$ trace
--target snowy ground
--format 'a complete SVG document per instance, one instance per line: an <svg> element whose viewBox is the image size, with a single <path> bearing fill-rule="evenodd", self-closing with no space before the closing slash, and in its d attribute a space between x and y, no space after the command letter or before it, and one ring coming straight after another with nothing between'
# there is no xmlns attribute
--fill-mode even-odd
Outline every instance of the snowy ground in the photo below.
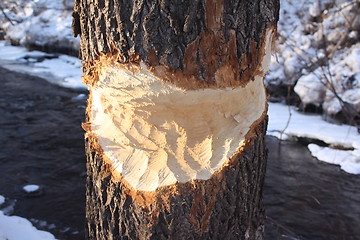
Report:
<svg viewBox="0 0 360 240"><path fill-rule="evenodd" d="M38 51L28 51L26 48L17 46L11 46L7 41L0 41L0 58L2 66L8 69L24 73L49 79L54 83L63 87L79 89L87 89L86 86L81 83L80 79L82 74L80 69L81 61L77 58L60 54L49 54Z"/></svg>
<svg viewBox="0 0 360 240"><path fill-rule="evenodd" d="M0 240L25 240L23 239L30 240L55 240L55 237L51 233L44 231L39 230L34 227L30 221L24 218L17 216L8 216L3 213L7 211L5 211L1 208L5 201L5 197L0 195ZM32 191L34 187L30 187Z"/></svg>
<svg viewBox="0 0 360 240"><path fill-rule="evenodd" d="M340 165L341 169L349 173L356 174L360 174L360 135L355 127L347 125L338 125L329 123L325 121L318 115L311 115L302 113L298 111L293 107L286 106L279 103L270 103L268 114L269 114L268 135L272 135L282 139L297 138L302 137L322 141L329 147L322 147L315 144L309 144L308 147L312 155L322 161Z"/></svg>

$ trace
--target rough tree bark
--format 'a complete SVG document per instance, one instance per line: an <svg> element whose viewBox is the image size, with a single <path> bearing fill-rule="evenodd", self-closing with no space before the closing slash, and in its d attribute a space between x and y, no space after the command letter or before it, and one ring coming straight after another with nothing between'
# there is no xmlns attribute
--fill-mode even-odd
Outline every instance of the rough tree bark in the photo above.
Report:
<svg viewBox="0 0 360 240"><path fill-rule="evenodd" d="M263 79L268 63L278 18L279 0L138 0L132 1L110 0L75 0L73 19L73 33L81 37L81 56L83 63L84 82L88 85L90 92L87 110L87 120L84 124L87 159L87 216L88 239L263 239L264 211L261 200L267 155L264 143L267 121L267 102Z"/></svg>

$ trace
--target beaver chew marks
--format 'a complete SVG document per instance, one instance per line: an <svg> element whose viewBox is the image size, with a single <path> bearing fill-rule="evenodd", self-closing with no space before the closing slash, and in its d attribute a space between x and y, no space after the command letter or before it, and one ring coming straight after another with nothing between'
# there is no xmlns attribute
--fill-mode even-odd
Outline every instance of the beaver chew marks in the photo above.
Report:
<svg viewBox="0 0 360 240"><path fill-rule="evenodd" d="M90 117L92 135L96 137L106 157L110 162L115 170L121 173L124 178L135 190L152 191L161 186L198 179L206 180L225 165L231 156L239 152L244 143L252 125L263 116L266 110L266 95L263 83L263 75L267 70L270 58L272 32L268 32L266 38L266 51L261 64L261 73L243 87L214 89L210 88L191 90L184 90L169 82L164 82L158 75L154 75L143 63L135 67L118 64L102 67L99 79L94 86L90 87L92 97Z"/></svg>

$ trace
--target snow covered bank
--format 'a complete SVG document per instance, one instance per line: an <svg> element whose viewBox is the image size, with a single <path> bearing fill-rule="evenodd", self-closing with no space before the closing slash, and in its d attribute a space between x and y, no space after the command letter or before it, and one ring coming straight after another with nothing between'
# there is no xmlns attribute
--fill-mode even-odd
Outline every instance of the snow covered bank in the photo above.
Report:
<svg viewBox="0 0 360 240"><path fill-rule="evenodd" d="M277 42L278 54L278 63L274 60L266 79L271 91L277 91L279 86L293 86L296 93L300 98L304 108L310 104L323 109L325 114L331 116L341 115L351 123L348 115L355 116L360 114L360 7L357 0L303 0L297 1L281 0L280 18L278 26L278 33L279 37ZM351 113L348 112L351 105Z"/></svg>
<svg viewBox="0 0 360 240"><path fill-rule="evenodd" d="M34 227L29 220L21 217L15 216L7 216L0 209L0 240L25 240L23 239L30 240L55 240L55 237L51 233L44 231L39 230ZM5 198L0 195L0 206L5 202Z"/></svg>
<svg viewBox="0 0 360 240"><path fill-rule="evenodd" d="M52 1L46 0L39 0L35 1L31 0L22 0L20 1L3 1L2 6L5 14L0 14L0 26L5 32L5 38L23 46L30 46L45 47L59 50L63 49L69 51L77 51L79 48L79 38L73 38L71 29L73 1L69 0L56 0Z"/></svg>
<svg viewBox="0 0 360 240"><path fill-rule="evenodd" d="M356 174L360 174L360 151L359 149L351 151L347 151L329 148L325 147L321 147L315 144L309 144L308 147L312 155L322 161L334 164L340 165L341 169L349 173Z"/></svg>
<svg viewBox="0 0 360 240"><path fill-rule="evenodd" d="M15 46L10 46L8 42L4 41L0 41L0 62L2 67L27 74L44 78L53 83L63 87L77 89L87 89L86 86L82 84L81 79L82 74L80 69L81 63L80 59L62 54L49 54L38 51L30 51L23 47Z"/></svg>
<svg viewBox="0 0 360 240"><path fill-rule="evenodd" d="M2 211L0 211L0 240L25 240L23 239L30 240L54 240L55 238L51 233L43 231L37 229L32 225L30 221L24 218L16 216L8 216L4 215Z"/></svg>
<svg viewBox="0 0 360 240"><path fill-rule="evenodd" d="M281 0L280 19L278 26L279 37L277 42L278 54L278 63L274 59L266 79L267 85L276 89L280 86L287 86L294 87L296 94L300 97L303 107L310 104L323 109L325 114L331 116L342 114L344 118L353 117L360 114L360 11L358 1L348 0L321 1L317 0L303 0L297 1ZM329 147L321 147L310 143L309 148L313 156L323 161L341 165L342 169L350 173L360 174L360 136L355 127L344 125L336 125L325 122L321 117L301 114L292 107L290 109L292 114L287 129L286 127L289 117L288 107L278 104L271 103L269 109L270 120L269 121L268 134L283 138L292 137L305 137L320 140L330 145ZM355 149L353 150L341 150L336 148Z"/></svg>
<svg viewBox="0 0 360 240"><path fill-rule="evenodd" d="M269 117L268 134L279 138L286 139L293 137L303 137L313 139L320 140L328 144L330 147L321 147L311 143L308 147L314 157L316 157L320 160L330 163L339 164L344 171L354 174L360 174L360 136L356 127L345 125L337 125L326 122L319 115L307 115L299 112L293 107L286 106L278 103L269 103ZM342 149L349 149L347 150L340 150Z"/></svg>

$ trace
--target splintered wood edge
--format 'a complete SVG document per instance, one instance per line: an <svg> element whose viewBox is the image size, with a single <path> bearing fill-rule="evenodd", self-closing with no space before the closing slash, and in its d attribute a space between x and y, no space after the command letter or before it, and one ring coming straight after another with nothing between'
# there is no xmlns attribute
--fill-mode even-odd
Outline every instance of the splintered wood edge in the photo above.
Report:
<svg viewBox="0 0 360 240"><path fill-rule="evenodd" d="M128 192L137 202L145 207L150 207L156 205L159 200L166 203L169 196L179 193L179 189L190 189L196 185L203 184L209 181L213 184L222 179L223 173L229 166L235 164L235 161L253 138L262 121L267 117L267 101L265 101L263 111L260 117L251 124L250 129L245 135L245 141L220 168L212 174L210 178L206 180L193 179L183 183L176 182L172 184L157 187L155 191L144 191L136 189L126 181L121 173L114 168L111 160L105 155L96 135L92 132L91 125L92 104L93 98L92 87L96 85L100 77L108 67L113 66L119 67L120 66L124 69L129 69L132 71L137 71L141 68L139 60L134 56L133 64L122 64L117 61L118 57L118 52L114 50L113 54L107 54L101 55L97 61L93 61L89 63L89 67L83 78L85 83L89 86L90 92L87 108L87 122L82 125L86 131L86 135L98 157L102 158L108 167L104 173L104 176L111 174L113 182L122 182L126 187ZM276 27L270 27L264 31L260 49L263 49L260 64L257 66L252 78L248 82L256 76L263 78L268 68L264 62L264 57L270 58L269 55L275 39L276 31ZM191 88L187 88L172 78L165 78L164 80L182 89L185 89L224 88L224 85L210 84L206 83L198 84L190 84ZM231 87L236 88L236 85L244 88L244 82L236 83L229 81ZM153 74L158 77L159 71L154 70L154 68L148 67ZM173 71L165 72L170 76L177 76ZM263 91L265 91L265 87L263 84ZM270 61L267 58L266 62ZM167 67L161 67L165 69ZM179 79L183 79L181 76Z"/></svg>

